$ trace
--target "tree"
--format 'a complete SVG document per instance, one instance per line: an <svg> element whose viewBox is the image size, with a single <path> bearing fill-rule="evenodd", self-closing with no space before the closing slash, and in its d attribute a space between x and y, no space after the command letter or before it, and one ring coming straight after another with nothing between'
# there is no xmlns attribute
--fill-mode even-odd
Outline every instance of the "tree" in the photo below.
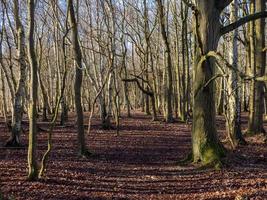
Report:
<svg viewBox="0 0 267 200"><path fill-rule="evenodd" d="M77 118L77 125L78 139L79 151L79 155L83 156L87 156L89 155L87 150L86 145L84 130L84 123L83 110L81 102L81 88L83 79L83 75L82 54L78 38L78 29L75 14L73 3L73 0L68 0L68 10L70 27L72 27L72 43L73 51L75 59L75 82L74 86L75 98L75 103Z"/></svg>
<svg viewBox="0 0 267 200"><path fill-rule="evenodd" d="M209 52L217 50L219 40L222 35L227 33L252 20L267 16L267 12L257 13L238 20L224 27L220 23L220 16L225 7L227 7L233 0L220 1L214 0L203 1L201 0L196 0L194 4L190 4L186 1L185 1L194 11L195 30L194 33L197 39L197 46L195 58L193 88L193 95L194 99L193 108L192 146L192 160L195 162L200 162L205 165L219 166L221 162L221 158L225 155L225 150L218 138L215 122L215 108L213 78L214 80L215 61L213 57L206 57Z"/></svg>
<svg viewBox="0 0 267 200"><path fill-rule="evenodd" d="M20 146L20 135L22 127L21 126L23 115L24 104L25 92L25 84L27 73L26 69L27 69L25 57L25 36L24 29L23 27L20 19L19 4L17 0L13 0L14 6L14 16L16 25L17 45L18 64L20 69L20 76L19 80L15 94L14 99L12 115L12 133L10 139L7 141L6 146Z"/></svg>
<svg viewBox="0 0 267 200"><path fill-rule="evenodd" d="M34 180L37 178L38 174L38 170L36 160L36 156L37 134L37 108L38 86L38 68L36 56L35 51L34 30L35 20L35 4L34 0L28 0L28 27L29 25L27 38L28 42L28 57L30 65L31 72L30 89L30 93L29 114L29 135L28 158L28 179L30 180Z"/></svg>
<svg viewBox="0 0 267 200"><path fill-rule="evenodd" d="M166 26L166 20L167 20L164 15L164 6L162 2L162 0L157 0L159 16L160 25L161 29L161 33L163 40L167 57L167 86L166 91L167 89L167 94L166 109L166 114L165 118L166 122L172 122L173 120L172 101L173 90L172 83L173 85L172 78L172 64L171 51L168 36Z"/></svg>
<svg viewBox="0 0 267 200"><path fill-rule="evenodd" d="M242 143L242 144L246 143L242 135L240 122L241 114L240 99L239 90L238 75L236 71L234 70L229 69L229 76L227 79L227 96L226 94L227 99L226 112L225 114L226 118L226 125L229 138L232 148L236 148L237 145ZM231 33L230 34L230 42L229 49L230 47L229 55L230 63L234 69L238 70L238 48L237 43L238 29L236 29ZM237 0L235 0L231 3L230 8L230 22L232 23L236 21L237 20L238 10L238 4Z"/></svg>
<svg viewBox="0 0 267 200"><path fill-rule="evenodd" d="M250 36L251 54L251 75L254 77L258 76L262 76L265 74L266 62L266 54L263 50L265 46L265 19L259 19L252 23L250 29L251 38ZM264 99L264 83L252 79L250 90L250 107L248 127L247 133L252 134L260 133L265 131L263 127ZM266 5L264 0L251 0L251 11L260 12L265 11Z"/></svg>

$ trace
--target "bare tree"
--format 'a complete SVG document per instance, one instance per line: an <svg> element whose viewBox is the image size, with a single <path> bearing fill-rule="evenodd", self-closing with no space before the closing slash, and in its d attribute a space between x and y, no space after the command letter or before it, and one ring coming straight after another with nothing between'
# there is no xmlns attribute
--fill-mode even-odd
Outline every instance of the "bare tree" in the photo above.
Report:
<svg viewBox="0 0 267 200"><path fill-rule="evenodd" d="M23 117L25 93L25 85L27 73L27 68L25 58L26 55L25 50L25 36L24 29L23 27L20 19L19 4L17 0L13 0L14 6L14 16L16 25L17 45L18 64L20 69L20 76L19 80L15 94L14 99L12 115L12 133L10 139L7 141L6 146L19 146L20 144L20 134L22 129L21 125Z"/></svg>
<svg viewBox="0 0 267 200"><path fill-rule="evenodd" d="M165 118L166 122L173 122L173 117L172 102L173 88L172 83L173 85L172 76L172 64L171 51L169 42L168 35L166 27L166 20L167 20L164 15L164 6L162 0L157 0L158 5L159 17L160 25L161 29L161 33L163 40L165 48L165 51L167 55L167 72L166 70L167 76L167 89L166 87L167 93L166 110L166 114Z"/></svg>
<svg viewBox="0 0 267 200"><path fill-rule="evenodd" d="M255 77L258 76L262 76L265 74L266 62L266 54L263 50L265 46L265 19L259 19L252 23L251 22L250 33L251 57L251 75ZM247 133L252 134L258 133L265 132L263 125L263 116L264 110L262 109L264 105L264 83L252 80L250 91L250 107L248 127ZM266 0L251 0L251 12L261 12L265 11L266 5Z"/></svg>
<svg viewBox="0 0 267 200"><path fill-rule="evenodd" d="M200 162L205 165L213 165L219 167L221 162L221 158L225 155L225 151L217 136L217 131L215 123L215 104L213 80L217 75L214 74L215 67L214 58L206 56L210 53L209 52L217 50L219 40L221 36L232 31L242 25L252 20L267 16L267 12L256 13L236 21L224 27L220 24L220 16L223 9L229 5L233 0L221 1L210 0L208 1L195 0L195 4L191 4L185 1L194 11L195 33L197 40L197 49L195 59L193 87L193 94L194 98L193 109L193 118L192 141L192 155L191 159L195 162Z"/></svg>
<svg viewBox="0 0 267 200"><path fill-rule="evenodd" d="M36 179L38 175L38 171L36 159L37 134L38 133L37 128L37 109L38 87L38 66L35 51L34 31L35 21L35 1L33 0L28 0L28 33L27 37L28 47L28 57L30 65L31 72L30 89L30 94L29 117L29 135L28 158L28 179L30 180L34 180Z"/></svg>
<svg viewBox="0 0 267 200"><path fill-rule="evenodd" d="M226 115L225 113L226 119L226 125L230 142L231 142L232 148L236 148L237 145L241 143L244 145L245 141L242 135L240 122L241 114L240 99L239 95L240 87L238 81L238 77L237 72L233 70L229 70L229 76L227 79L227 91L226 98L227 96ZM229 62L232 66L234 68L238 70L238 48L237 43L238 29L235 29L231 34L230 32L230 37L231 39L229 47L230 48L229 55L230 62ZM230 12L230 21L234 23L237 19L238 11L238 4L237 0L235 0L231 3Z"/></svg>
<svg viewBox="0 0 267 200"><path fill-rule="evenodd" d="M72 43L75 60L75 82L74 86L75 98L75 103L77 118L77 122L76 120L77 125L78 139L79 150L79 154L82 156L86 156L90 155L86 147L86 143L84 131L84 123L83 110L81 102L81 89L83 77L83 76L82 54L78 38L78 28L74 9L73 2L72 0L68 0L68 7L69 19L70 27L72 27Z"/></svg>

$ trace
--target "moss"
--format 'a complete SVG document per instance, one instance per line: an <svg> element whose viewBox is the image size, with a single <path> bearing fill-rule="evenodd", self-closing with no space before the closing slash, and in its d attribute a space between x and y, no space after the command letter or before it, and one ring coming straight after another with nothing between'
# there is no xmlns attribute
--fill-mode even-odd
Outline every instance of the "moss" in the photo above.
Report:
<svg viewBox="0 0 267 200"><path fill-rule="evenodd" d="M201 170L209 169L213 169L217 171L220 171L221 170L223 166L222 162L218 160L214 160L213 162L201 165L198 169Z"/></svg>
<svg viewBox="0 0 267 200"><path fill-rule="evenodd" d="M216 160L219 160L219 156L218 156L216 151L215 150L215 149L209 147L203 151L202 157L202 161L204 165L210 163L211 163Z"/></svg>
<svg viewBox="0 0 267 200"><path fill-rule="evenodd" d="M206 145L202 148L201 157L201 162L205 168L209 167L213 167L214 169L219 170L222 168L222 164L221 160L224 156L225 158L225 150L223 146L220 143L216 144L212 143L208 145Z"/></svg>

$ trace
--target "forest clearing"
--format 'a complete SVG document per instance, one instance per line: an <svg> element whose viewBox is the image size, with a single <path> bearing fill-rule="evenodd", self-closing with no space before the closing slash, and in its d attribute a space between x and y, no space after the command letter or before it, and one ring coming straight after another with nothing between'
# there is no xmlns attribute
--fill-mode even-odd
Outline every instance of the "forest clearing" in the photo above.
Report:
<svg viewBox="0 0 267 200"><path fill-rule="evenodd" d="M267 0L262 0L0 0L0 200L27 199L153 199L232 199L236 200L267 199L267 103L266 36Z"/></svg>

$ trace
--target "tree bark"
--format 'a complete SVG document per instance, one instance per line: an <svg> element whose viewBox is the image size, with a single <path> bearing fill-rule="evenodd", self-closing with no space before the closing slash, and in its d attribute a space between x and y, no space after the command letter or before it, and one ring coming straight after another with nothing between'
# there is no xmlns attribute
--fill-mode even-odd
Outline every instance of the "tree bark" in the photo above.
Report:
<svg viewBox="0 0 267 200"><path fill-rule="evenodd" d="M6 146L17 147L15 146L20 146L20 138L21 128L22 130L21 124L23 116L23 112L25 93L26 70L25 51L25 36L23 27L20 20L19 13L19 8L18 1L14 0L14 16L16 25L17 45L18 65L20 69L20 76L18 85L14 96L14 100L12 114L12 124L11 135L9 139L6 144Z"/></svg>
<svg viewBox="0 0 267 200"><path fill-rule="evenodd" d="M237 71L231 70L229 72L229 76L227 79L227 105L225 117L226 117L226 125L229 138L232 147L234 150L237 146L237 145L245 142L241 132L240 121L241 114L240 111L240 106L239 91L240 91L238 83L238 76L236 72ZM229 55L230 62L229 62L232 66L234 68L238 70L238 54L237 43L238 29L235 29L230 35ZM232 4L231 2L230 13L230 21L233 22L237 20L237 14L238 4L237 0L234 0Z"/></svg>
<svg viewBox="0 0 267 200"><path fill-rule="evenodd" d="M28 157L28 178L29 180L33 180L37 179L38 173L37 165L36 161L37 131L37 109L38 87L38 78L37 74L38 66L35 51L34 32L35 18L34 20L35 10L35 4L34 0L28 0L28 21L29 25L28 36L28 52L29 60L31 71L30 92L29 118L29 136Z"/></svg>
<svg viewBox="0 0 267 200"><path fill-rule="evenodd" d="M159 17L161 30L161 33L163 40L165 48L165 52L167 56L167 80L166 97L166 111L165 118L166 122L173 122L174 118L173 120L172 102L173 88L172 83L173 85L172 78L172 66L171 51L168 36L166 29L166 20L164 16L164 6L162 2L162 0L157 0L158 6Z"/></svg>
<svg viewBox="0 0 267 200"><path fill-rule="evenodd" d="M73 0L68 0L69 23L72 28L72 44L75 60L76 65L75 72L75 80L74 87L75 99L75 103L77 118L77 122L78 142L79 147L78 149L79 155L84 156L88 156L88 152L86 147L84 129L84 121L83 110L81 102L81 89L83 77L83 73L82 68L83 68L82 63L82 55L80 45L78 39L78 30L73 3Z"/></svg>
<svg viewBox="0 0 267 200"><path fill-rule="evenodd" d="M251 56L251 75L255 77L263 76L265 72L266 58L266 54L263 50L265 46L265 19L260 19L255 21L255 22L251 28L251 37L250 35L252 49ZM263 121L263 114L264 110L262 109L264 105L264 83L259 81L252 80L250 91L250 109L248 127L247 134L254 134L264 132ZM251 4L252 8L252 11L258 12L265 11L265 0L253 0Z"/></svg>
<svg viewBox="0 0 267 200"><path fill-rule="evenodd" d="M196 1L197 10L195 12L195 24L196 26L195 33L197 40L197 49L195 57L193 89L194 100L193 107L193 118L192 141L192 158L194 162L200 162L205 165L214 164L220 164L221 157L224 155L224 149L217 137L217 131L215 123L215 114L214 87L213 81L205 87L203 87L214 75L214 59L210 58L201 64L199 64L202 56L207 54L210 51L216 51L220 35L220 25L219 21L221 10L216 7L216 1L212 0L207 1L197 0Z"/></svg>

